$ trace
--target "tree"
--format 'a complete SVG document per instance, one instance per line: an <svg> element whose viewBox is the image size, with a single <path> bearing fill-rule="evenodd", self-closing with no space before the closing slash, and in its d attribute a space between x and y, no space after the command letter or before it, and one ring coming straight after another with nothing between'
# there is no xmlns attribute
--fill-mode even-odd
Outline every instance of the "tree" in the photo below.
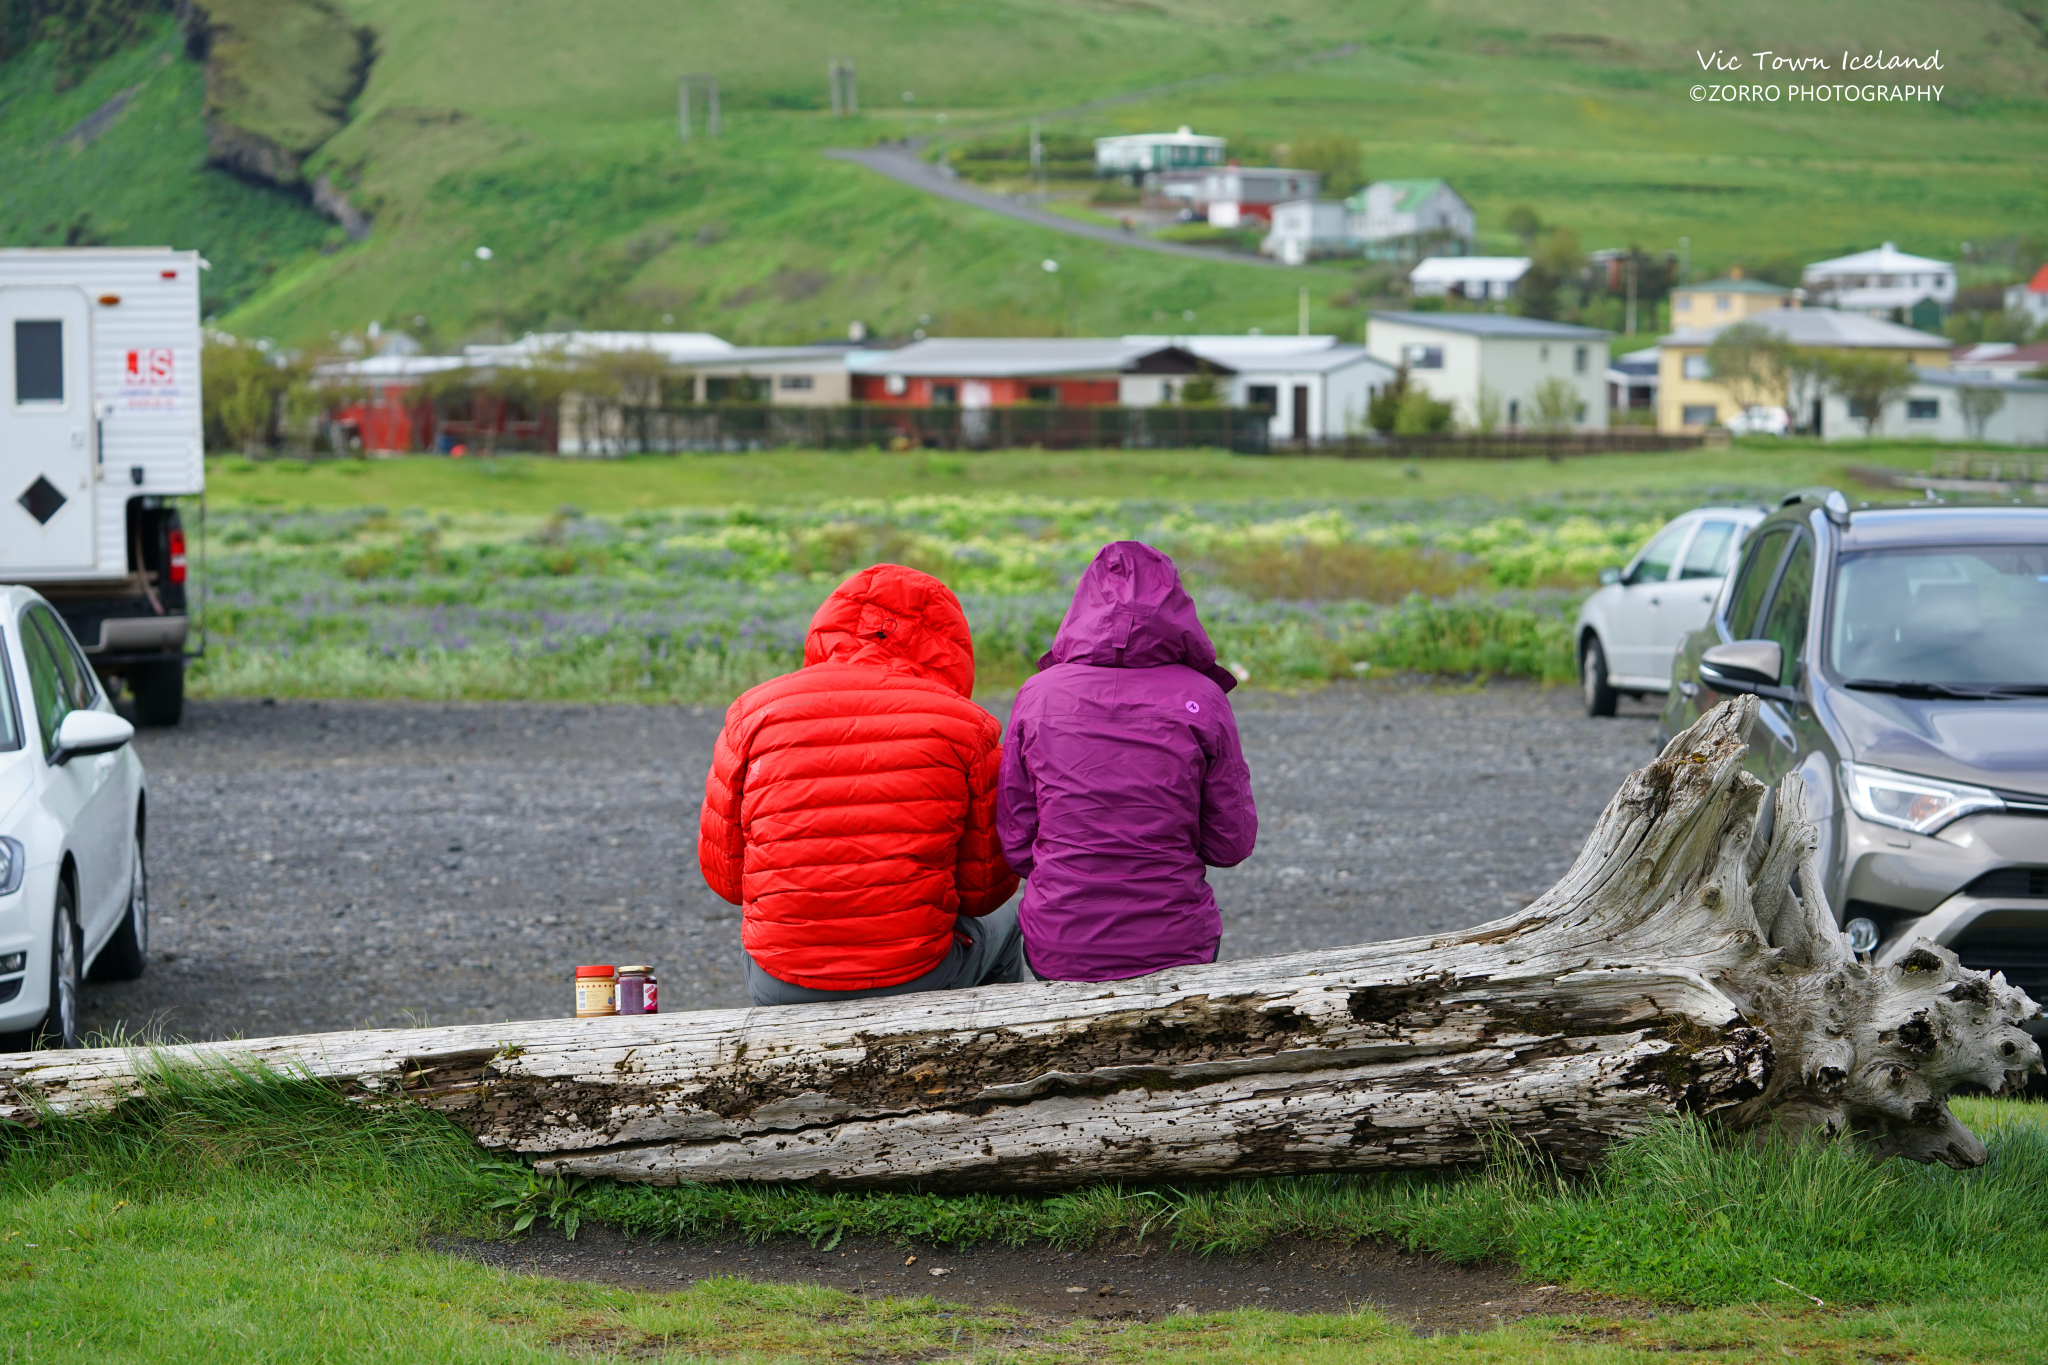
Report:
<svg viewBox="0 0 2048 1365"><path fill-rule="evenodd" d="M1966 386L1958 391L1958 404L1972 440L1983 441L1989 420L2005 405L2005 394L1999 389L1980 386Z"/></svg>
<svg viewBox="0 0 2048 1365"><path fill-rule="evenodd" d="M1515 287L1522 316L1554 320L1562 310L1561 292L1567 285L1577 281L1583 264L1583 254L1578 233L1568 228L1550 229L1532 255L1532 264Z"/></svg>
<svg viewBox="0 0 2048 1365"><path fill-rule="evenodd" d="M1731 1133L1838 1141L1868 1156L1981 1167L1988 1151L1945 1105L1958 1087L2016 1092L2043 1063L2022 1023L2040 1011L2022 991L1924 940L1882 967L1856 957L1833 921L1802 779L1791 773L1771 792L1744 768L1757 699L1725 701L1624 782L1563 878L1539 900L1492 924L1427 937L1185 967L1115 983L1029 983L826 1004L18 1054L0 1069L0 1122L26 1125L148 1101L177 1106L176 1074L272 1071L321 1079L353 1098L437 1110L498 1155L532 1161L539 1172L667 1183L740 1181L992 1190L1473 1164L1507 1143L1568 1171L1587 1169L1608 1145L1659 1120L1688 1115Z"/></svg>
<svg viewBox="0 0 2048 1365"><path fill-rule="evenodd" d="M1482 379L1478 383L1474 404L1474 426L1480 434L1490 434L1500 427L1504 419L1504 398L1500 391Z"/></svg>
<svg viewBox="0 0 2048 1365"><path fill-rule="evenodd" d="M1396 435L1422 435L1435 434L1449 429L1455 416L1452 404L1438 400L1421 388L1410 388L1404 395L1397 410L1393 430Z"/></svg>
<svg viewBox="0 0 2048 1365"><path fill-rule="evenodd" d="M1294 167L1318 172L1322 178L1322 192L1325 197L1342 198L1354 192L1363 182L1361 145L1357 138L1335 133L1300 138L1293 144L1290 153L1290 162Z"/></svg>
<svg viewBox="0 0 2048 1365"><path fill-rule="evenodd" d="M1367 408L1367 424L1384 435L1395 431L1401 407L1410 389L1410 372L1405 360L1397 369L1395 375L1372 396Z"/></svg>
<svg viewBox="0 0 2048 1365"><path fill-rule="evenodd" d="M1543 224L1537 212L1528 204L1519 204L1509 209L1504 219L1504 226L1527 245L1532 245L1543 230Z"/></svg>
<svg viewBox="0 0 2048 1365"><path fill-rule="evenodd" d="M1537 386L1532 395L1535 417L1533 425L1537 430L1549 433L1563 432L1568 429L1576 418L1582 402L1577 389L1567 380L1560 376L1552 375Z"/></svg>
<svg viewBox="0 0 2048 1365"><path fill-rule="evenodd" d="M242 341L223 333L209 333L202 353L202 424L208 446L215 449L233 447L252 455L277 445L280 438L280 416L288 398L307 386L306 368L264 345ZM295 398L293 412L303 411L305 404Z"/></svg>
<svg viewBox="0 0 2048 1365"><path fill-rule="evenodd" d="M1796 429L1804 431L1812 427L1812 407L1827 392L1831 371L1831 358L1828 352L1806 348L1792 347L1785 355L1782 366L1786 399Z"/></svg>
<svg viewBox="0 0 2048 1365"><path fill-rule="evenodd" d="M1786 371L1794 348L1783 337L1756 322L1746 321L1722 328L1704 354L1711 378L1730 394L1740 408L1780 404L1786 401Z"/></svg>
<svg viewBox="0 0 2048 1365"><path fill-rule="evenodd" d="M1852 417L1863 422L1866 437L1873 435L1883 421L1884 409L1903 395L1913 382L1913 372L1907 361L1879 354L1852 351L1835 354L1829 362L1830 389L1844 399Z"/></svg>

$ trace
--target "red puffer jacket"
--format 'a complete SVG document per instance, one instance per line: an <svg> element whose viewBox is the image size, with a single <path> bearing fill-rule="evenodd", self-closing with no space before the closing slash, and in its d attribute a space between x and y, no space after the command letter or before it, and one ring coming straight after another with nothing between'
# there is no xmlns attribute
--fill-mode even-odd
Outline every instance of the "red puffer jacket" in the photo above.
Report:
<svg viewBox="0 0 2048 1365"><path fill-rule="evenodd" d="M742 944L760 967L779 980L812 989L851 990L897 985L935 969L950 949L959 915L982 916L1006 903L1018 885L994 836L994 794L1000 759L1000 724L970 700L975 664L967 621L955 595L928 574L886 563L855 574L817 611L805 644L805 668L750 689L731 706L715 749L700 822L699 863L712 890L744 908Z"/></svg>

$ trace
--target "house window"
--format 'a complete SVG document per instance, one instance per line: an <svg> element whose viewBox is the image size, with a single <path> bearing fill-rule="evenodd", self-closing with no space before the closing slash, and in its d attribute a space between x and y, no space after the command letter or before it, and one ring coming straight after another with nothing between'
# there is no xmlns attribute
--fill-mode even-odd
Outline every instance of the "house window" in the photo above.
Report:
<svg viewBox="0 0 2048 1365"><path fill-rule="evenodd" d="M1850 418L1858 420L1866 420L1870 418L1871 414L1869 405L1861 400L1850 398L1847 403L1847 410Z"/></svg>
<svg viewBox="0 0 2048 1365"><path fill-rule="evenodd" d="M1589 351L1585 345L1575 347L1574 358L1574 372L1582 375L1587 372Z"/></svg>
<svg viewBox="0 0 2048 1365"><path fill-rule="evenodd" d="M1550 358L1550 349L1547 343L1539 346L1539 360L1546 363Z"/></svg>
<svg viewBox="0 0 2048 1365"><path fill-rule="evenodd" d="M951 406L958 404L958 385L950 383L933 383L931 387L931 405L936 406Z"/></svg>
<svg viewBox="0 0 2048 1365"><path fill-rule="evenodd" d="M1907 417L1912 420L1936 420L1939 416L1939 399L1909 399L1907 403Z"/></svg>
<svg viewBox="0 0 2048 1365"><path fill-rule="evenodd" d="M1278 387L1273 385L1252 385L1246 390L1249 407L1270 412L1276 411L1278 404Z"/></svg>
<svg viewBox="0 0 2048 1365"><path fill-rule="evenodd" d="M751 377L708 377L705 381L706 401L711 403L732 402L764 402L769 398L767 379Z"/></svg>
<svg viewBox="0 0 2048 1365"><path fill-rule="evenodd" d="M1731 306L1731 299L1729 295L1725 294L1718 294L1715 301L1716 307L1716 311L1724 312L1729 310Z"/></svg>
<svg viewBox="0 0 2048 1365"><path fill-rule="evenodd" d="M813 375L783 375L778 378L778 387L785 391L808 391L813 389L814 385Z"/></svg>
<svg viewBox="0 0 2048 1365"><path fill-rule="evenodd" d="M1587 406L1582 402L1576 405L1574 416L1574 423L1583 424L1587 421Z"/></svg>
<svg viewBox="0 0 2048 1365"><path fill-rule="evenodd" d="M1706 357L1701 354L1684 356L1682 362L1682 375L1686 380L1706 380L1711 378L1711 371Z"/></svg>
<svg viewBox="0 0 2048 1365"><path fill-rule="evenodd" d="M1026 385L1026 398L1028 402L1037 403L1052 404L1058 401L1057 385L1049 383Z"/></svg>
<svg viewBox="0 0 2048 1365"><path fill-rule="evenodd" d="M1716 405L1710 404L1702 405L1685 405L1682 410L1681 421L1684 426L1708 426L1714 423L1717 413Z"/></svg>
<svg viewBox="0 0 2048 1365"><path fill-rule="evenodd" d="M1507 408L1507 422L1509 427L1513 428L1519 426L1519 399L1510 399Z"/></svg>
<svg viewBox="0 0 2048 1365"><path fill-rule="evenodd" d="M1419 344L1410 344L1404 347L1404 358L1411 368L1421 370L1441 370L1443 366L1443 349L1439 346L1430 346Z"/></svg>
<svg viewBox="0 0 2048 1365"><path fill-rule="evenodd" d="M1677 296L1675 307L1679 311L1689 311L1692 304L1692 299L1690 295L1685 294L1681 294Z"/></svg>

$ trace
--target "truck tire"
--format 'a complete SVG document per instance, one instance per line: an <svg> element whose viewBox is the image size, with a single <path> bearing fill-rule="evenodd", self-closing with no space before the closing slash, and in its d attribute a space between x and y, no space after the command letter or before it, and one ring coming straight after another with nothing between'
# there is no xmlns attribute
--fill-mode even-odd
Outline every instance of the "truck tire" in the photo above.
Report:
<svg viewBox="0 0 2048 1365"><path fill-rule="evenodd" d="M136 721L141 726L168 727L177 725L181 719L184 696L184 662L177 661L139 665L130 672L128 679L134 702Z"/></svg>

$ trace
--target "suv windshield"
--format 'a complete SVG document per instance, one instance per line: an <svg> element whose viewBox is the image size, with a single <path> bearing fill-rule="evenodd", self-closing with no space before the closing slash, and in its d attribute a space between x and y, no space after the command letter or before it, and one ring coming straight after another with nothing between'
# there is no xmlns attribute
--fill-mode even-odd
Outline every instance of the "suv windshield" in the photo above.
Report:
<svg viewBox="0 0 2048 1365"><path fill-rule="evenodd" d="M2048 691L2048 546L1910 547L1857 553L1841 560L1829 644L1829 666L1847 685L1894 691Z"/></svg>

